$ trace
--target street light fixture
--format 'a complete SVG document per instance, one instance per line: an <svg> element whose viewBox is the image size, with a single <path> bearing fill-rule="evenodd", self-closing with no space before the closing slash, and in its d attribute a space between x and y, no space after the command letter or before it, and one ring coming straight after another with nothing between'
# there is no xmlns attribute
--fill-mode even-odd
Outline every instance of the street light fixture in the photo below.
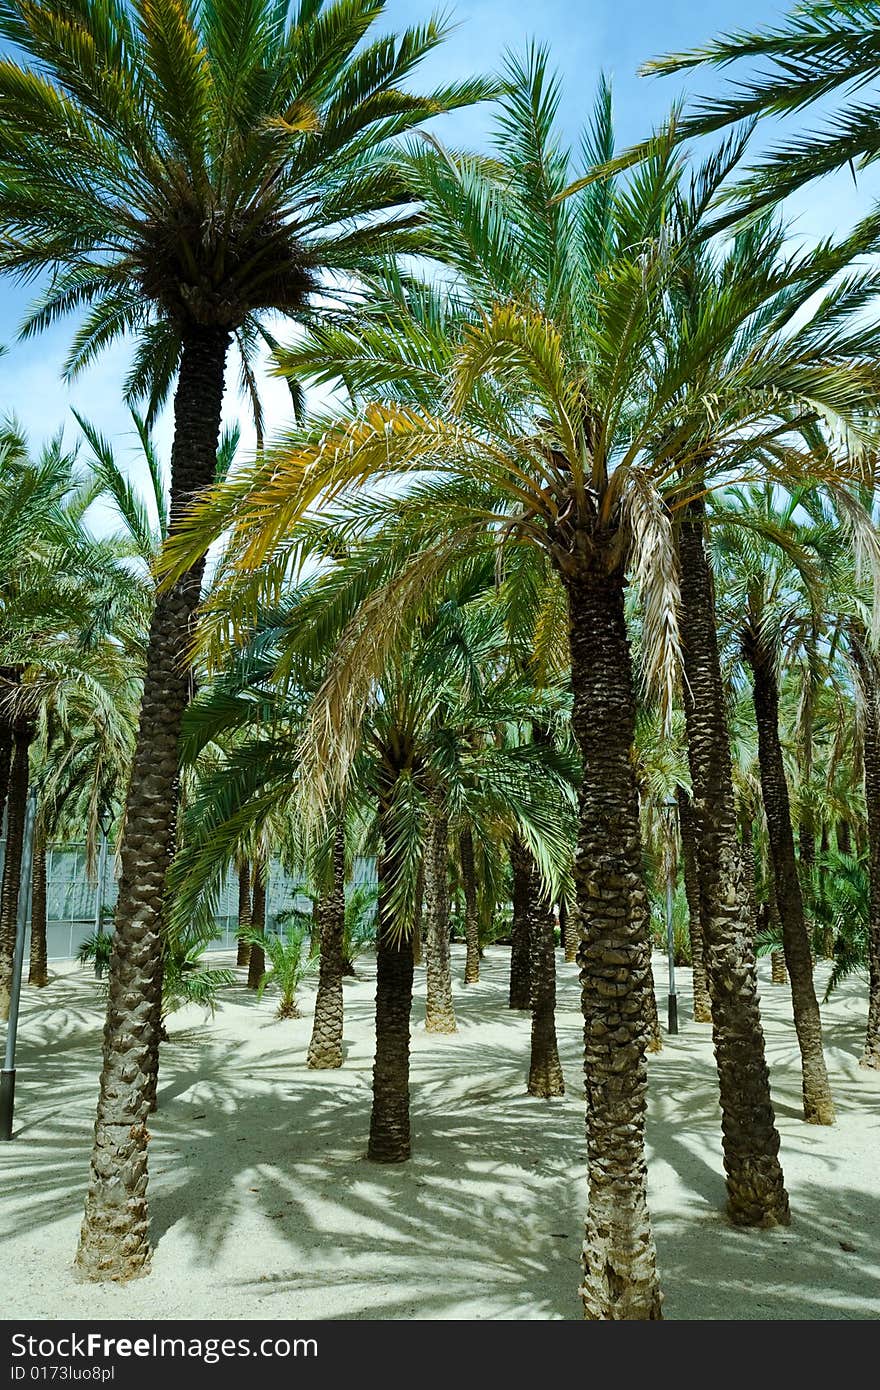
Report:
<svg viewBox="0 0 880 1390"><path fill-rule="evenodd" d="M24 827L17 900L16 929L9 1014L3 1067L0 1073L0 1140L11 1140L13 1136L14 1100L16 1071L15 1059L25 938L31 899L34 827L36 815L36 792L33 788L28 796Z"/></svg>

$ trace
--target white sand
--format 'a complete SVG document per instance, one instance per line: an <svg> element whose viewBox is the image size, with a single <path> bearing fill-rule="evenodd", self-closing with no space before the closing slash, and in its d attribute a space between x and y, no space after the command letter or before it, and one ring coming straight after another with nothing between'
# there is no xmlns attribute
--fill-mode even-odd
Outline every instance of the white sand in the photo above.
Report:
<svg viewBox="0 0 880 1390"><path fill-rule="evenodd" d="M578 1319L578 1265L585 1198L581 1024L575 966L559 964L558 1030L568 1093L563 1101L537 1101L524 1095L530 1022L505 1008L509 952L498 946L486 954L480 986L462 988L463 952L453 950L460 1032L449 1038L424 1034L424 970L418 970L413 1027L412 1104L415 1155L409 1164L385 1169L363 1160L370 1105L373 961L359 962L360 981L345 985L347 1061L339 1072L309 1072L304 1065L313 995L303 994L303 1019L277 1024L269 996L258 1002L239 985L211 1023L192 1011L171 1018L171 1043L163 1047L159 1111L151 1122L150 1195L155 1250L151 1274L126 1286L83 1286L74 1281L71 1266L82 1209L99 1060L100 1010L92 977L70 967L41 992L27 990L21 1023L15 1141L1 1148L3 1261L0 1265L0 1315L29 1318L267 1318ZM824 1009L827 1054L840 1120L829 1130L800 1121L800 1085L788 990L769 984L769 963L761 961L762 1007L793 1222L789 1230L736 1232L725 1223L716 1082L708 1027L690 1021L690 971L679 971L683 1031L650 1060L650 1197L668 1318L871 1318L880 1315L880 1078L857 1066L864 1021L864 984L850 981ZM665 1018L665 963L656 957L661 1018ZM819 966L816 983L823 989L828 967Z"/></svg>

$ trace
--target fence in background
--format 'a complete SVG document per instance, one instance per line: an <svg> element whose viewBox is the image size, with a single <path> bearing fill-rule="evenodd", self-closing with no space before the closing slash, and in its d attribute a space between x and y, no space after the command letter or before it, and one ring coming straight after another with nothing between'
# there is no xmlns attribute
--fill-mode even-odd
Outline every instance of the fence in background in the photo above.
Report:
<svg viewBox="0 0 880 1390"><path fill-rule="evenodd" d="M88 878L85 845L54 845L47 848L47 953L49 960L75 959L81 943L94 932L99 889L95 878ZM285 914L295 910L311 912L311 899L301 891L302 877L288 873L278 861L272 861L267 888L267 931L275 933L283 931ZM238 917L238 882L235 873L225 876L219 897L215 917L218 936L206 947L209 952L229 950L235 946ZM104 929L111 932L118 889L115 858L112 849L107 855L101 893ZM375 865L372 859L357 859L354 866L354 883L375 884ZM0 839L0 863L5 859L5 844Z"/></svg>

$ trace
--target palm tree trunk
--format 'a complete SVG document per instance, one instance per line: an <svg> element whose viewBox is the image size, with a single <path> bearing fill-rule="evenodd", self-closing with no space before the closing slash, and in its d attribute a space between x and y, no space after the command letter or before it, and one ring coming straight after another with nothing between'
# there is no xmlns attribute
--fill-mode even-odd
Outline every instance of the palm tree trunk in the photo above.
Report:
<svg viewBox="0 0 880 1390"><path fill-rule="evenodd" d="M262 862L255 862L254 870L252 900L252 929L264 937L265 934L265 922L266 888L262 870L266 867ZM253 990L257 989L266 969L264 947L252 943L248 964L247 987Z"/></svg>
<svg viewBox="0 0 880 1390"><path fill-rule="evenodd" d="M424 857L419 861L415 887L413 917L412 944L413 963L420 966L423 962L422 933L422 926L424 911L425 879L425 870Z"/></svg>
<svg viewBox="0 0 880 1390"><path fill-rule="evenodd" d="M849 856L852 852L852 847L851 826L848 820L842 819L837 821L835 829L835 836L837 849L838 853Z"/></svg>
<svg viewBox="0 0 880 1390"><path fill-rule="evenodd" d="M510 855L512 875L512 915L509 1008L524 1011L530 1007L531 990L530 979L530 876L531 855L518 834L513 835L510 846Z"/></svg>
<svg viewBox="0 0 880 1390"><path fill-rule="evenodd" d="M249 930L252 920L251 895L251 866L249 860L244 860L240 865L238 871L238 933ZM247 967L249 963L251 950L250 943L239 939L237 945L236 966Z"/></svg>
<svg viewBox="0 0 880 1390"><path fill-rule="evenodd" d="M654 1054L659 1053L663 1047L663 1043L656 998L656 988L653 973L653 964L651 951L649 949L648 968L649 976L645 999L646 1021L648 1033L647 1052Z"/></svg>
<svg viewBox="0 0 880 1390"><path fill-rule="evenodd" d="M3 817L5 813L10 778L14 739L12 727L5 720L0 720L0 835L2 835Z"/></svg>
<svg viewBox="0 0 880 1390"><path fill-rule="evenodd" d="M390 897L396 869L387 836L378 866L376 1024L376 1048L373 1078L373 1097L367 1157L377 1162L394 1163L408 1160L411 1152L409 1101L409 1056L413 974L411 938L399 932L391 908Z"/></svg>
<svg viewBox="0 0 880 1390"><path fill-rule="evenodd" d="M869 986L867 1027L864 1050L859 1063L864 1067L880 1070L880 685L875 658L869 647L866 633L853 626L850 632L850 648L854 667L862 689L864 716L863 761L868 838L869 884L868 944Z"/></svg>
<svg viewBox="0 0 880 1390"><path fill-rule="evenodd" d="M126 1279L145 1272L149 1262L147 1132L150 1054L157 1030L151 993L162 949L161 924L167 867L177 814L176 785L180 728L190 692L186 647L204 566L199 562L157 599L151 623L139 725L128 792L103 1049L103 1061L88 1193L76 1264L80 1275L88 1280ZM214 479L228 337L224 329L192 328L185 332L175 404L175 429L171 460L171 532L176 531L190 496Z"/></svg>
<svg viewBox="0 0 880 1390"><path fill-rule="evenodd" d="M648 903L643 874L637 791L631 758L636 718L630 653L625 621L623 575L598 548L563 574L568 602L573 701L572 726L584 763L574 881L581 937L580 955L585 1047L585 1076L589 1198L583 1254L584 1272L582 1292L585 1318L607 1320L654 1320L662 1316L655 1248L647 1202L647 1171L644 1142L647 1095L646 993L650 989Z"/></svg>
<svg viewBox="0 0 880 1390"><path fill-rule="evenodd" d="M425 1027L428 1032L452 1033L457 1031L452 990L449 919L448 857L448 819L443 811L435 808L430 825L425 868L426 912L427 918L425 944L427 970Z"/></svg>
<svg viewBox="0 0 880 1390"><path fill-rule="evenodd" d="M0 712L0 835L2 835L3 818L6 808L14 749L15 737L15 730L13 722ZM20 685L22 669L20 666L0 666L0 703L16 687Z"/></svg>
<svg viewBox="0 0 880 1390"><path fill-rule="evenodd" d="M804 1117L809 1123L828 1124L834 1123L834 1107L823 1053L821 1019L814 987L812 963L794 843L788 790L779 735L778 689L775 674L765 654L760 649L749 654L753 677L753 700L757 722L759 767L777 901L781 917L785 960L790 980L795 1028L801 1053Z"/></svg>
<svg viewBox="0 0 880 1390"><path fill-rule="evenodd" d="M570 910L567 900L563 895L558 901L559 919L561 941L564 951L564 959L566 963L576 963L579 937L576 914Z"/></svg>
<svg viewBox="0 0 880 1390"><path fill-rule="evenodd" d="M785 1223L789 1220L788 1200L778 1156L779 1140L770 1093L759 1007L750 905L743 884L737 836L727 720L717 639L711 571L703 542L703 503L694 501L680 524L678 546L681 598L680 623L684 660L684 696L690 772L700 833L697 840L702 918L722 1116L722 1138L730 1220L739 1226Z"/></svg>
<svg viewBox="0 0 880 1390"><path fill-rule="evenodd" d="M777 985L784 985L788 983L788 977L783 953L780 951L771 951L771 983Z"/></svg>
<svg viewBox="0 0 880 1390"><path fill-rule="evenodd" d="M529 878L531 1007L532 1013L530 1067L527 1090L530 1095L545 1098L564 1095L564 1080L559 1058L555 1025L556 982L555 959L554 918L551 905L544 890L537 864L532 859Z"/></svg>
<svg viewBox="0 0 880 1390"><path fill-rule="evenodd" d="M320 899L321 924L319 980L312 1033L307 1055L307 1065L314 1069L341 1068L343 1060L343 954L345 919L345 823L341 814L335 830L332 861L332 889Z"/></svg>
<svg viewBox="0 0 880 1390"><path fill-rule="evenodd" d="M462 880L465 902L466 959L464 982L466 984L479 983L480 973L479 921L474 855L473 836L470 827L466 827L460 834L459 841Z"/></svg>
<svg viewBox="0 0 880 1390"><path fill-rule="evenodd" d="M17 916L24 828L29 786L29 749L35 732L30 724L21 724L15 729L13 753L8 787L6 848L0 897L0 1017L7 1019L9 1015L14 954L16 938Z"/></svg>
<svg viewBox="0 0 880 1390"><path fill-rule="evenodd" d="M685 789L679 785L677 792L684 883L689 917L689 934L691 947L693 990L693 1015L696 1022L711 1022L711 1005L708 987L705 956L705 936L703 928L697 845L698 832L696 819L692 803Z"/></svg>
<svg viewBox="0 0 880 1390"><path fill-rule="evenodd" d="M45 835L38 822L34 836L32 876L31 933L28 984L43 988L48 983L47 964L47 908L46 845Z"/></svg>

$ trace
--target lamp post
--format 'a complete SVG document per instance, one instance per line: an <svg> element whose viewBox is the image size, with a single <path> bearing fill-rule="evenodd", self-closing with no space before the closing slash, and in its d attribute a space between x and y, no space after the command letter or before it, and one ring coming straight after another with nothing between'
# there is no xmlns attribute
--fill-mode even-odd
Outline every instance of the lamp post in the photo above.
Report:
<svg viewBox="0 0 880 1390"><path fill-rule="evenodd" d="M675 976L675 951L673 917L675 860L674 847L674 828L673 814L677 809L677 802L672 801L663 803L667 813L666 874L666 922L668 969L668 1007L667 1014L669 1034L678 1034L678 1009Z"/></svg>
<svg viewBox="0 0 880 1390"><path fill-rule="evenodd" d="M95 927L96 943L94 972L96 979L101 980L103 973L103 964L100 954L100 939L103 934L103 895L106 872L107 846L107 831L103 815L100 820L100 838L95 909Z"/></svg>
<svg viewBox="0 0 880 1390"><path fill-rule="evenodd" d="M16 913L16 933L10 994L10 1004L3 1069L0 1073L0 1140L11 1140L13 1136L14 1100L16 1071L15 1059L25 938L31 897L34 829L36 813L36 792L32 789L28 797L24 828Z"/></svg>

